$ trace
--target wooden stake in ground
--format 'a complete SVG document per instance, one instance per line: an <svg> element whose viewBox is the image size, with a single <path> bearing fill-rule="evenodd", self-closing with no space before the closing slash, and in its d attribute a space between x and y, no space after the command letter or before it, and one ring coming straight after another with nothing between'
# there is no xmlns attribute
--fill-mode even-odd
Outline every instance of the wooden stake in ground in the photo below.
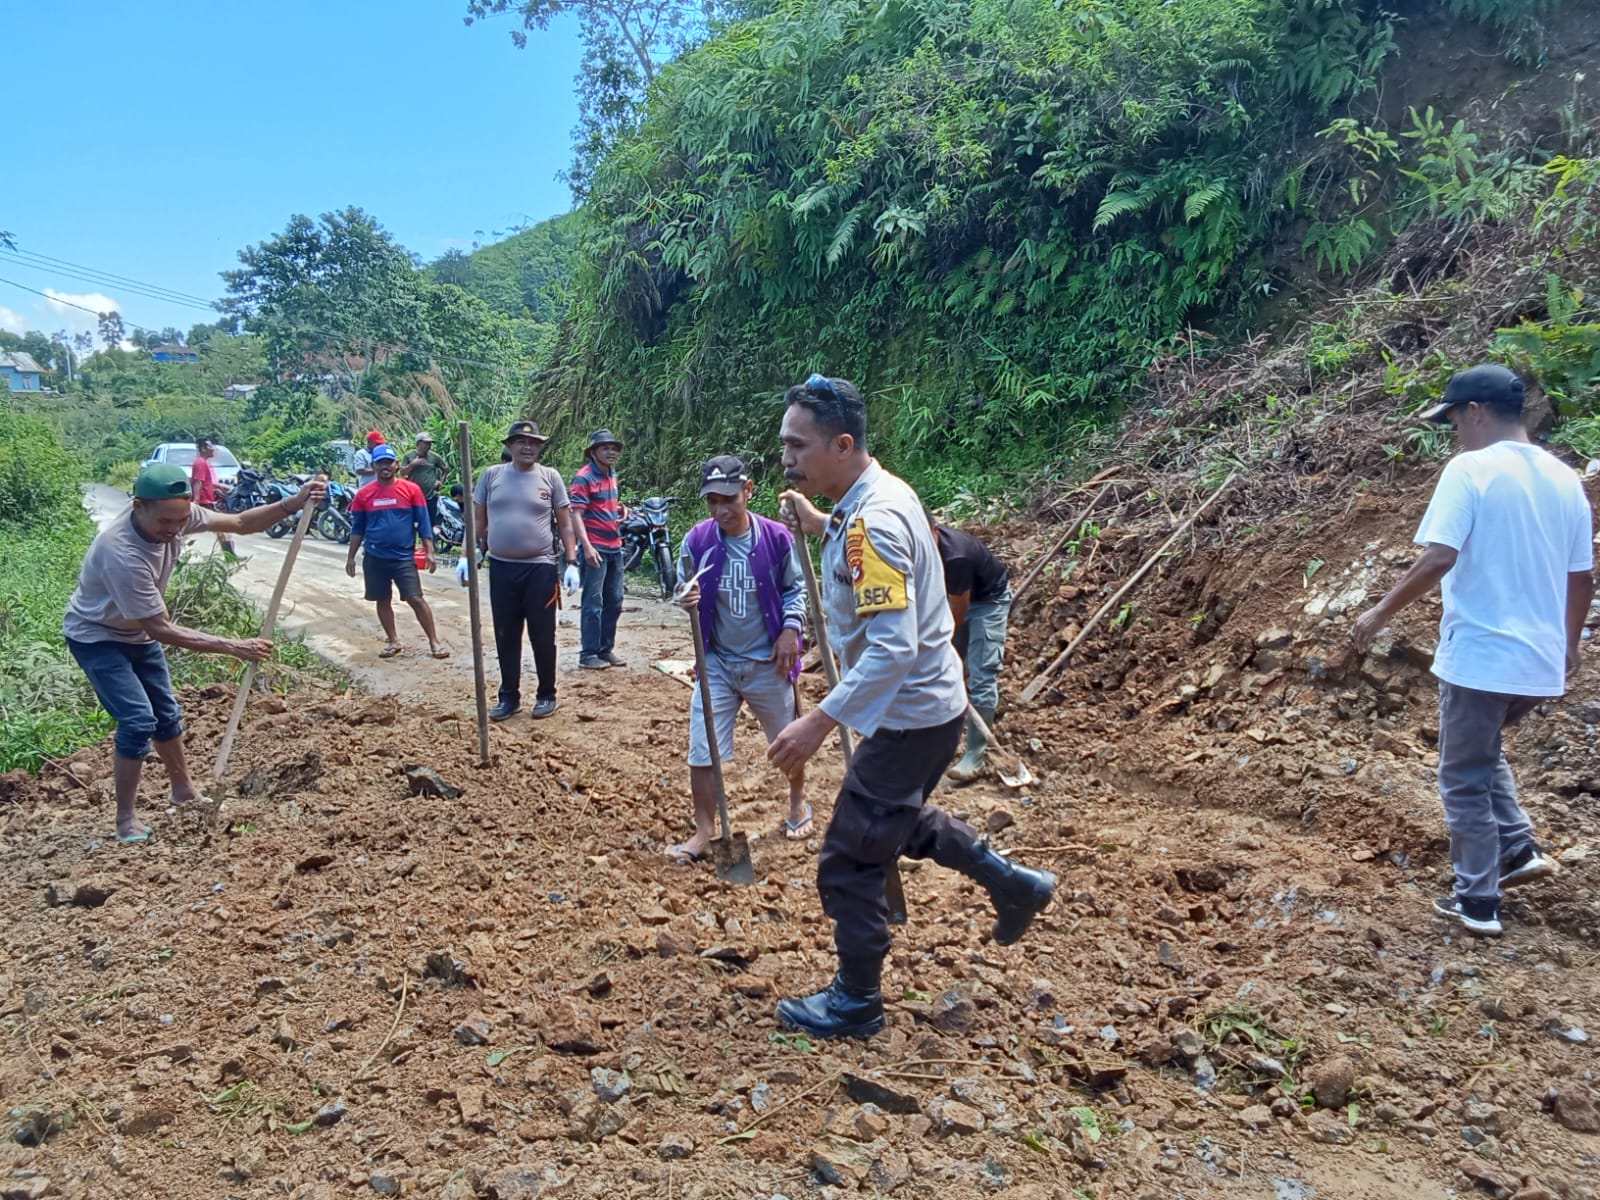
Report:
<svg viewBox="0 0 1600 1200"><path fill-rule="evenodd" d="M1072 654L1097 626L1100 622L1143 578L1171 547L1236 479L1236 474L1231 474L1178 528L1138 569L1128 580L1090 619L1080 632L1058 656L1030 682L1021 695L1023 702L1032 702L1044 687L1052 675L1066 663Z"/></svg>
<svg viewBox="0 0 1600 1200"><path fill-rule="evenodd" d="M275 631L279 609L287 583L313 516L315 506L308 502L302 507L299 520L279 573L264 619L260 637L271 638ZM246 666L238 690L233 708L220 745L214 771L214 779L220 781L224 776L256 672L256 662L248 662ZM326 476L319 475L316 480L326 482Z"/></svg>
<svg viewBox="0 0 1600 1200"><path fill-rule="evenodd" d="M1044 568L1066 544L1104 497L1112 490L1113 484L1107 483L1094 497L1071 521L1057 540L1039 559L1014 592L1008 613L1014 615L1018 606Z"/></svg>
<svg viewBox="0 0 1600 1200"><path fill-rule="evenodd" d="M491 761L488 728L488 710L483 655L483 637L479 603L480 592L475 504L473 498L469 423L462 419L458 424L458 451L463 484L466 490L462 507L463 527L462 552L467 558L467 580L479 747L478 767L488 767Z"/></svg>

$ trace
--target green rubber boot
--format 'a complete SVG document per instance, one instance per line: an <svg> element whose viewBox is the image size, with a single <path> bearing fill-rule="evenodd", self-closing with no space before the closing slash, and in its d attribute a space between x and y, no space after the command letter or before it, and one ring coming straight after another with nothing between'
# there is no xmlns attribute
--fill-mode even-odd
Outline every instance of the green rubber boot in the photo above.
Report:
<svg viewBox="0 0 1600 1200"><path fill-rule="evenodd" d="M986 769L987 737L969 717L966 728L966 748L963 757L946 771L948 778L959 783L970 782L980 777ZM986 725L992 726L995 716L994 710L978 709Z"/></svg>

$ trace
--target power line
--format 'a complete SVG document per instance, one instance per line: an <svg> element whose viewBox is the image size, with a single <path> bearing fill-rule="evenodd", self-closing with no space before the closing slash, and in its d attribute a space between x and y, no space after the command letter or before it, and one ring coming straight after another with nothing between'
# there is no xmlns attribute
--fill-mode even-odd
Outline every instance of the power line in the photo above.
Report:
<svg viewBox="0 0 1600 1200"><path fill-rule="evenodd" d="M211 304L207 298L112 272L107 270L63 260L29 250L17 249L8 252L19 257L31 259L57 267L89 272L115 282L165 293L177 298Z"/></svg>
<svg viewBox="0 0 1600 1200"><path fill-rule="evenodd" d="M79 280L94 286L103 287L136 295L146 299L192 309L214 312L216 307L209 303L200 303L197 299L186 299L180 294L173 294L151 287L137 286L126 282L99 277L89 272L76 272L48 264L32 262L11 253L0 251L0 260L9 261L26 268Z"/></svg>
<svg viewBox="0 0 1600 1200"><path fill-rule="evenodd" d="M85 267L27 251L13 252L0 249L0 259L10 259L20 265L38 270L52 270L90 283L131 291L146 298L210 312L218 311L217 306L198 297L189 297L194 303L180 298L188 294ZM530 368L520 372L503 365L441 353L418 347L408 347L396 353L412 353L432 360L532 377L538 374L538 368ZM0 279L1 282L58 303L100 316L99 311L10 280ZM336 338L331 331L309 327L305 332ZM69 268L105 277L98 279L75 273ZM24 255L46 261L42 263L27 262ZM61 265L47 267L47 262Z"/></svg>
<svg viewBox="0 0 1600 1200"><path fill-rule="evenodd" d="M47 292L41 291L4 278L0 278L0 284L5 284L43 297L49 300L93 314L97 317L101 315L98 311L83 305L51 295Z"/></svg>

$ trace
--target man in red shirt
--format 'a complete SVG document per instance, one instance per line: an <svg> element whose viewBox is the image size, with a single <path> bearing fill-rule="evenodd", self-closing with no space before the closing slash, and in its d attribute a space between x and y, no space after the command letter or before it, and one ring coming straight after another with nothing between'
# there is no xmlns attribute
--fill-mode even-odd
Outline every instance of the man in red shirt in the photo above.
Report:
<svg viewBox="0 0 1600 1200"><path fill-rule="evenodd" d="M191 467L191 488L193 501L208 509L216 509L218 490L214 471L209 460L215 456L216 448L212 440L203 438L198 441L196 454ZM236 548L231 535L217 534L224 552L228 558L237 558Z"/></svg>
<svg viewBox="0 0 1600 1200"><path fill-rule="evenodd" d="M582 593L580 667L594 670L626 665L614 649L616 630L624 593L623 558L619 521L627 514L619 504L615 466L624 446L607 428L591 433L583 464L568 490L572 513L582 519L575 523L579 551Z"/></svg>

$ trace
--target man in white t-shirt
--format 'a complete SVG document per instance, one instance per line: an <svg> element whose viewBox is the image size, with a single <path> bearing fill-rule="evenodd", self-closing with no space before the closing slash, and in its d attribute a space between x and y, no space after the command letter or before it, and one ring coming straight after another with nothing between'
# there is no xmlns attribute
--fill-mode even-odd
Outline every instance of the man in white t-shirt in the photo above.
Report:
<svg viewBox="0 0 1600 1200"><path fill-rule="evenodd" d="M1499 889L1552 875L1559 869L1539 848L1502 749L1502 732L1545 699L1564 694L1567 675L1576 670L1583 626L1594 594L1592 512L1575 472L1530 441L1522 420L1524 381L1505 367L1486 363L1453 376L1440 403L1420 416L1456 429L1462 451L1445 466L1415 538L1424 553L1388 594L1356 622L1351 639L1363 654L1395 614L1439 583L1444 608L1432 671L1440 679L1439 786L1451 839L1455 892L1434 902L1435 909L1479 935L1499 935Z"/></svg>

